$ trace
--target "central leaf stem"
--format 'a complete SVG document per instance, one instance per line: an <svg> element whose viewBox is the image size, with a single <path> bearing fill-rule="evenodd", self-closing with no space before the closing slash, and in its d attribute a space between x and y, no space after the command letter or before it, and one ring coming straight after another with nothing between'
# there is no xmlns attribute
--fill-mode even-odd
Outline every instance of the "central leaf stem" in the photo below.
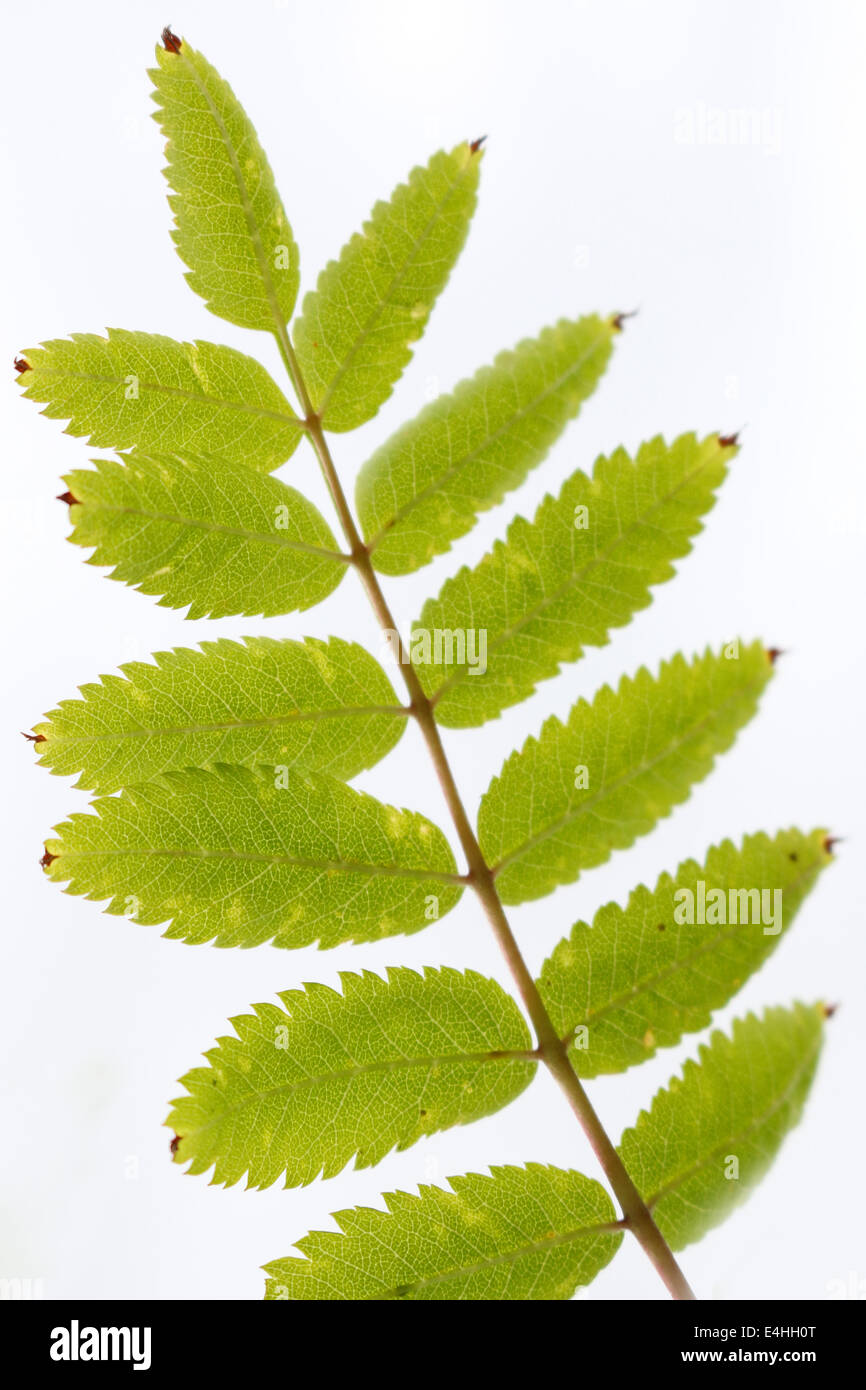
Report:
<svg viewBox="0 0 866 1390"><path fill-rule="evenodd" d="M479 898L536 1033L539 1056L566 1095L624 1212L623 1224L636 1236L674 1299L689 1300L695 1297L675 1258L603 1126L569 1060L567 1044L557 1034L509 924L496 885L462 801L436 723L432 705L411 662L338 477L318 414L314 409L287 331L283 328L275 334L280 352L304 413L306 429L317 456L349 547L350 561L357 570L381 628L396 635L400 669L411 700L410 713L421 729L468 866L468 880Z"/></svg>

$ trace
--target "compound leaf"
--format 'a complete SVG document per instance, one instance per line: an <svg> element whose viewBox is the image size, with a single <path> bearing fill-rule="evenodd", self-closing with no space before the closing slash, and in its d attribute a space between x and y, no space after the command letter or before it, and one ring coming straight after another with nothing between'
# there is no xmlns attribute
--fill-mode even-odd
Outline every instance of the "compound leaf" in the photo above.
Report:
<svg viewBox="0 0 866 1390"><path fill-rule="evenodd" d="M728 840L710 850L704 863L686 860L672 876L664 873L652 891L641 885L630 895L625 909L613 903L599 909L592 926L580 921L545 962L538 983L547 1010L560 1036L571 1040L570 1056L576 1071L585 1078L624 1070L709 1024L713 1010L723 1007L775 948L819 874L832 858L826 831L801 832L791 828L771 838L763 833L746 836L740 849Z"/></svg>
<svg viewBox="0 0 866 1390"><path fill-rule="evenodd" d="M276 775L221 764L213 770L193 769L169 773L93 803L96 814L75 813L46 844L45 873L72 893L110 902L106 911L146 924L172 923L164 935L194 944L249 947L271 941L282 948L373 940L418 930L453 908L463 890L449 845L441 831L420 814L387 806L323 774L282 771Z"/></svg>
<svg viewBox="0 0 866 1390"><path fill-rule="evenodd" d="M136 453L122 460L94 460L95 471L76 471L65 478L71 498L72 542L95 550L87 563L114 566L110 577L159 597L161 607L189 607L188 618L259 614L267 616L309 608L329 595L342 580L347 566L331 531L317 509L297 491L242 464L191 455L145 455Z"/></svg>
<svg viewBox="0 0 866 1390"><path fill-rule="evenodd" d="M700 1050L699 1061L687 1061L682 1074L657 1094L649 1111L642 1112L635 1126L625 1132L618 1151L671 1248L677 1251L697 1240L741 1203L769 1168L788 1131L798 1124L815 1072L823 1037L826 1012L823 1006L797 1004L790 1008L770 1008L759 1018L752 1014L734 1023L732 1038L718 1032Z"/></svg>
<svg viewBox="0 0 866 1390"><path fill-rule="evenodd" d="M230 87L200 53L183 40L178 52L157 47L157 68L149 71L155 90L152 96L160 109L154 114L166 138L167 178L173 192L168 198L177 224L172 234L180 257L189 268L186 278L214 314L243 327L283 332L294 308L299 284L298 251L267 160L252 125Z"/></svg>
<svg viewBox="0 0 866 1390"><path fill-rule="evenodd" d="M402 1151L424 1136L495 1113L522 1092L535 1074L529 1031L515 1003L496 982L471 972L427 969L423 975L398 967L385 980L374 974L341 974L342 994L318 983L279 995L283 1005L256 1004L254 1013L231 1020L238 1036L221 1038L206 1056L208 1063L181 1078L188 1094L175 1101L167 1123L179 1135L175 1162L191 1161L189 1173L204 1173L213 1165L213 1181L231 1185L248 1173L248 1187L267 1187L283 1175L288 1188L337 1174L353 1156L357 1169L374 1165L395 1147Z"/></svg>
<svg viewBox="0 0 866 1390"><path fill-rule="evenodd" d="M58 774L81 773L76 785L106 794L166 771L221 762L243 765L297 766L346 780L382 759L400 739L407 716L380 664L359 645L332 638L325 642L310 638L300 642L252 636L241 641L203 642L201 650L180 648L154 654L154 664L135 662L121 666L122 677L107 675L81 688L82 699L64 700L34 731L41 764Z"/></svg>
<svg viewBox="0 0 866 1390"><path fill-rule="evenodd" d="M478 825L482 850L497 876L499 893L505 903L518 903L545 895L558 885L573 882L583 870L604 862L615 848L626 848L689 795L692 785L709 774L716 755L730 746L740 728L751 718L772 672L772 658L759 642L746 647L734 641L721 656L708 651L689 662L679 654L663 665L655 678L643 667L634 678L623 678L616 692L605 685L590 703L580 700L564 724L554 716L546 721L538 738L532 737L508 759L482 799Z"/></svg>
<svg viewBox="0 0 866 1390"><path fill-rule="evenodd" d="M42 415L69 421L65 433L87 437L92 446L122 450L138 447L144 450L224 454L261 471L270 471L289 459L301 436L301 426L288 401L260 363L231 348L200 341L184 343L156 334L109 329L107 338L92 334L72 334L70 339L53 339L23 354L29 368L18 377L28 399L47 403Z"/></svg>
<svg viewBox="0 0 866 1390"><path fill-rule="evenodd" d="M464 142L450 152L437 152L426 166L413 169L406 183L397 187L389 201L376 203L369 221L344 247L337 261L330 262L319 277L316 289L305 296L302 313L292 332L301 370L313 405L328 430L347 431L374 417L412 357L412 345L418 338L464 244L476 201L482 151Z"/></svg>
<svg viewBox="0 0 866 1390"><path fill-rule="evenodd" d="M356 484L356 507L375 568L386 574L405 574L424 566L472 528L479 512L489 509L520 483L541 460L595 388L609 360L617 320L590 316L573 321L563 320L500 355L493 362L433 402L382 445L363 466Z"/></svg>
<svg viewBox="0 0 866 1390"><path fill-rule="evenodd" d="M673 576L673 561L687 553L736 450L714 435L700 442L690 433L667 445L661 436L641 446L634 462L623 449L596 462L591 479L580 471L570 477L557 498L546 497L531 524L519 517L474 570L465 568L446 582L437 599L425 603L412 644L433 633L432 647L418 667L418 676L435 705L438 722L451 727L477 726L531 695L538 682L558 674L561 663L579 659L586 645L605 645L611 629L625 624L651 601L650 587ZM456 638L471 632L474 656Z"/></svg>
<svg viewBox="0 0 866 1390"><path fill-rule="evenodd" d="M422 1185L418 1197L401 1191L385 1194L387 1211L359 1207L334 1213L341 1232L312 1232L295 1245L304 1258L288 1257L266 1265L268 1300L553 1301L569 1300L578 1288L587 1285L614 1257L623 1236L615 1227L613 1206L601 1185L579 1173L531 1163L524 1167L492 1167L490 1176L473 1173L448 1179L452 1191Z"/></svg>

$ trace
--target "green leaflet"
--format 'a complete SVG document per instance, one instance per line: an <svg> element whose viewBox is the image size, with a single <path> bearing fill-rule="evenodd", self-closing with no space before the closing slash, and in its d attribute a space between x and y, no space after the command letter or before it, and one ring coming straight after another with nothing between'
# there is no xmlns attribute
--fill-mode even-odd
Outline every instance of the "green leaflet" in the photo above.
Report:
<svg viewBox="0 0 866 1390"><path fill-rule="evenodd" d="M448 1179L453 1191L421 1185L419 1197L401 1191L385 1194L387 1212L363 1207L334 1213L341 1233L313 1232L296 1243L304 1258L289 1257L266 1264L266 1298L274 1300L568 1301L579 1287L587 1285L612 1259L622 1239L610 1200L601 1185L576 1172L535 1164L491 1168L491 1176L473 1173Z"/></svg>
<svg viewBox="0 0 866 1390"><path fill-rule="evenodd" d="M667 1088L658 1092L649 1111L641 1113L635 1126L625 1131L618 1151L671 1248L678 1251L701 1237L740 1204L769 1168L786 1135L799 1121L814 1075L823 1038L824 1007L797 1004L790 1008L769 1008L760 1019L753 1014L734 1022L732 1038L714 1032L709 1045L700 1047L699 1062L687 1061L682 1078L674 1077Z"/></svg>
<svg viewBox="0 0 866 1390"><path fill-rule="evenodd" d="M725 750L756 710L759 697L772 672L772 660L759 642L747 647L733 642L720 657L709 651L688 663L681 654L664 664L655 678L643 667L634 678L623 678L616 692L605 685L590 703L580 700L564 725L554 716L508 760L482 799L478 820L479 839L487 862L494 867L501 900L511 904L541 897L560 884L573 882L582 871L605 861L614 849L627 847L688 796L693 784L708 775L717 754Z"/></svg>
<svg viewBox="0 0 866 1390"><path fill-rule="evenodd" d="M745 837L741 849L728 840L710 850L704 865L689 859L673 875L663 874L652 891L641 885L630 895L626 908L610 903L596 914L592 927L580 921L544 963L538 985L545 1005L560 1037L572 1037L571 1059L576 1071L585 1078L624 1070L709 1024L712 1011L723 1006L775 948L819 874L831 859L825 830L807 834L791 828L771 838L762 833Z"/></svg>
<svg viewBox="0 0 866 1390"><path fill-rule="evenodd" d="M284 329L294 309L299 284L298 251L265 155L251 123L231 89L204 57L183 41L179 54L157 47L157 68L148 71L155 88L153 95L159 109L154 115L167 139L165 174L174 193L168 197L177 225L172 235L182 260L190 268L185 278L213 313L240 326L271 331Z"/></svg>
<svg viewBox="0 0 866 1390"><path fill-rule="evenodd" d="M194 451L200 454L223 454L258 470L270 471L289 459L301 436L301 425L283 394L260 363L231 348L205 342L181 343L161 335L110 329L106 338L93 334L72 334L70 339L53 339L24 354L30 368L18 377L28 399L46 403L45 417L69 420L65 433L88 437L91 445L119 450Z"/></svg>
<svg viewBox="0 0 866 1390"><path fill-rule="evenodd" d="M501 501L539 463L597 385L609 360L616 322L591 316L572 321L562 319L535 338L524 341L430 404L382 445L363 466L356 483L356 503L361 526L377 571L394 575L409 573L425 565L473 527L478 513Z"/></svg>
<svg viewBox="0 0 866 1390"><path fill-rule="evenodd" d="M248 1173L247 1187L267 1187L284 1175L287 1188L337 1174L353 1156L357 1168L373 1166L395 1147L403 1151L423 1136L494 1113L515 1098L531 1081L537 1064L529 1055L533 1042L516 1004L497 983L472 972L427 969L423 977L408 968L389 969L387 981L372 973L340 975L343 994L316 983L280 995L284 1008L269 1004L254 1005L255 1013L231 1020L238 1037L223 1037L206 1055L208 1063L181 1078L188 1094L175 1101L167 1123L181 1137L174 1161L191 1161L190 1174L214 1168L213 1181L231 1185Z"/></svg>
<svg viewBox="0 0 866 1390"><path fill-rule="evenodd" d="M320 274L315 291L306 295L301 316L292 329L297 355L313 406L328 430L347 431L374 417L412 357L412 344L421 336L430 313L465 242L476 201L482 152L463 142L450 153L438 152L425 167L414 168L406 183L398 186L388 202L378 202L361 233L354 234L335 261L330 262Z"/></svg>
<svg viewBox="0 0 866 1390"><path fill-rule="evenodd" d="M538 681L557 675L561 663L578 660L585 645L605 645L611 629L625 624L651 601L650 587L673 576L672 561L688 553L702 516L711 508L734 448L721 445L717 434L700 441L689 433L668 446L660 436L641 446L633 462L623 448L597 461L591 479L579 471L567 480L557 498L546 497L531 524L520 517L474 569L464 568L444 585L437 599L427 601L413 633L413 651L419 651L418 676L435 705L438 722L450 727L477 726L531 695ZM475 633L468 650L455 637ZM484 661L477 661L482 640Z"/></svg>
<svg viewBox="0 0 866 1390"><path fill-rule="evenodd" d="M346 565L331 531L317 509L296 490L238 463L190 456L136 454L122 460L94 460L96 471L75 471L64 479L77 505L70 506L73 543L96 548L87 563L114 566L110 577L134 586L147 595L159 595L161 607L189 607L188 618L259 614L267 616L309 608L329 595L342 580Z"/></svg>
<svg viewBox="0 0 866 1390"><path fill-rule="evenodd" d="M190 768L163 776L92 803L97 815L77 813L57 829L59 838L46 841L46 873L56 881L69 883L68 892L110 902L106 910L147 925L171 921L165 936L197 944L213 941L220 946L255 946L270 940L280 947L332 946L345 941L368 941L419 930L453 908L462 891L451 850L441 831L421 815L387 806L325 775L293 772L266 774L221 764L212 771Z"/></svg>
<svg viewBox="0 0 866 1390"><path fill-rule="evenodd" d="M406 714L380 664L360 646L337 639L294 641L251 636L240 641L202 642L202 650L180 648L155 654L154 665L138 661L119 667L124 676L107 675L81 688L82 699L66 700L34 729L41 764L62 775L81 773L76 785L106 794L166 771L220 762L246 765L297 766L347 780L384 757L403 735Z"/></svg>

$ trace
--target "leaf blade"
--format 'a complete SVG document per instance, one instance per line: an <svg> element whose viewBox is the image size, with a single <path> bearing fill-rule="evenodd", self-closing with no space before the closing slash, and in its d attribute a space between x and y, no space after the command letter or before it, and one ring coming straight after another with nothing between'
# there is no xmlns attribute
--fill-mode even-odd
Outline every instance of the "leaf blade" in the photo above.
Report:
<svg viewBox="0 0 866 1390"><path fill-rule="evenodd" d="M301 423L268 372L254 359L231 348L200 341L185 344L158 334L109 329L105 338L94 334L73 334L67 339L52 339L23 354L29 369L17 377L27 399L46 404L43 416L69 421L65 433L86 437L95 448L183 451L229 456L267 473L288 460L302 436Z"/></svg>
<svg viewBox="0 0 866 1390"><path fill-rule="evenodd" d="M299 284L298 251L267 160L249 119L231 89L201 53L182 40L179 52L156 47L157 68L149 70L158 109L154 115L166 138L166 176L173 191L168 199L176 220L172 236L181 259L189 268L185 278L211 312L240 326L272 332L284 329L294 309Z"/></svg>
<svg viewBox="0 0 866 1390"><path fill-rule="evenodd" d="M473 570L465 568L446 582L436 599L428 600L415 627L419 636L433 634L430 655L418 664L418 676L436 707L437 721L448 727L475 727L533 694L538 682L558 674L562 663L579 660L586 645L606 645L612 628L622 626L651 602L651 587L673 576L673 561L687 554L703 517L713 505L735 447L721 445L717 434L700 442L690 433L667 445L660 436L641 446L634 461L622 450L597 460L591 479L579 471L570 477L556 498L546 497L530 524L519 517ZM480 647L483 633L483 656L456 643L436 643L436 634L475 632L472 649Z"/></svg>
<svg viewBox="0 0 866 1390"><path fill-rule="evenodd" d="M496 504L540 463L567 424L593 392L610 358L616 321L590 316L573 321L563 320L543 330L537 338L524 340L426 407L379 448L362 467L356 485L356 507L375 568L384 574L408 574L444 552L474 526L478 514Z"/></svg>
<svg viewBox="0 0 866 1390"><path fill-rule="evenodd" d="M175 1101L166 1124L180 1137L174 1161L191 1162L188 1172L198 1174L214 1169L212 1181L231 1185L247 1174L247 1187L265 1188L283 1176L287 1188L339 1173L353 1156L356 1168L373 1166L395 1147L402 1151L424 1136L477 1120L506 1106L530 1084L536 1068L529 1031L515 1003L497 983L472 972L426 969L424 975L399 967L387 975L341 973L342 993L315 984L279 995L283 1007L257 1005L254 1014L231 1020L238 1036L223 1038L205 1055L208 1063L180 1079L188 1093Z"/></svg>
<svg viewBox="0 0 866 1390"><path fill-rule="evenodd" d="M418 1198L403 1192L386 1194L387 1212L362 1207L335 1213L341 1233L313 1232L296 1244L303 1258L289 1257L266 1264L268 1299L332 1300L485 1301L565 1300L590 1281L615 1256L623 1233L609 1228L615 1219L611 1202L599 1184L576 1172L530 1164L492 1168L490 1176L473 1173L449 1179L452 1191L422 1186Z"/></svg>
<svg viewBox="0 0 866 1390"><path fill-rule="evenodd" d="M591 927L580 921L545 962L537 985L559 1036L572 1038L569 1057L582 1078L620 1072L679 1042L684 1034L707 1028L713 1010L722 1007L775 949L819 875L832 858L824 829L804 834L792 828L771 838L764 833L744 837L741 849L728 840L710 850L703 865L688 859L673 875L663 874L652 891L641 886L630 895L625 909L612 902L598 911ZM724 911L715 899L708 915L724 919L716 922L688 921L701 915L695 906L720 892L725 895ZM760 898L758 907L738 896L743 892L771 893L779 890L779 901ZM782 920L774 921L778 906Z"/></svg>
<svg viewBox="0 0 866 1390"><path fill-rule="evenodd" d="M414 932L449 912L463 893L451 850L442 832L419 813L397 810L322 774L290 772L278 779L222 764L211 770L189 768L162 776L91 804L95 814L74 813L46 844L45 872L54 882L67 882L66 892L108 902L106 913L127 916L144 925L171 922L164 936L194 944L249 947L269 941L287 949L319 942L323 949L346 941L369 941Z"/></svg>
<svg viewBox="0 0 866 1390"><path fill-rule="evenodd" d="M95 471L75 471L64 479L74 500L70 508L72 543L95 550L86 563L115 566L110 577L159 598L160 606L189 608L187 617L263 614L267 616L306 609L328 596L342 580L347 565L328 526L315 507L293 488L243 465L193 456L136 454L117 460L94 460Z"/></svg>
<svg viewBox="0 0 866 1390"><path fill-rule="evenodd" d="M412 355L412 344L417 340L465 242L476 199L482 151L464 142L449 153L439 151L425 167L414 168L406 183L398 186L388 202L376 203L369 220L319 276L316 288L305 297L302 312L293 329L293 340L303 376L314 407L328 430L347 431L372 418L389 395Z"/></svg>
<svg viewBox="0 0 866 1390"><path fill-rule="evenodd" d="M668 1243L675 1250L683 1249L725 1218L748 1194L770 1165L788 1131L798 1122L812 1082L823 1038L824 1007L797 1004L790 1008L770 1008L759 1018L752 1014L734 1022L732 1038L717 1031L700 1051L700 1062L687 1061L681 1078L675 1077L668 1088L658 1092L649 1111L642 1112L635 1126L624 1133L618 1150ZM726 1177L725 1170L733 1157L739 1162L736 1180Z"/></svg>
<svg viewBox="0 0 866 1390"><path fill-rule="evenodd" d="M34 729L40 764L58 775L80 774L77 786L106 794L174 769L220 763L300 767L348 780L386 756L403 734L406 714L380 664L361 647L338 639L294 641L256 637L203 643L201 650L181 648L155 654L154 665L138 662L121 666L122 677L108 676L81 688L82 699L66 700Z"/></svg>
<svg viewBox="0 0 866 1390"><path fill-rule="evenodd" d="M510 905L543 896L559 884L573 882L583 870L605 861L615 848L625 848L688 796L691 786L709 773L716 755L725 750L756 709L758 698L772 674L772 658L757 641L730 660L707 651L689 663L680 655L663 664L657 678L642 667L635 678L623 678L616 692L605 685L592 702L578 701L565 725L552 716L539 733L509 758L482 798L478 822L479 841L488 863L494 868L501 900Z"/></svg>

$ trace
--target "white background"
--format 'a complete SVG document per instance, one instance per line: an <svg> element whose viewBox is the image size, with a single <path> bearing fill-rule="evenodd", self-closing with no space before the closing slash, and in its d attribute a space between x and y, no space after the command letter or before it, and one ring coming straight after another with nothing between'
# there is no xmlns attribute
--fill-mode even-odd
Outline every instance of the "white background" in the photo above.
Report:
<svg viewBox="0 0 866 1390"><path fill-rule="evenodd" d="M548 715L643 663L743 634L789 649L757 718L688 802L634 848L545 902L516 909L513 924L533 968L574 920L724 836L785 825L826 826L847 840L776 955L721 1017L799 996L840 1002L806 1116L750 1203L682 1258L701 1297L826 1297L866 1274L862 1196L864 1039L862 566L864 519L864 73L866 12L855 0L589 3L368 0L364 3L191 3L179 7L42 1L20 42L11 5L6 20L3 259L4 594L8 603L3 718L2 1144L0 1275L41 1278L47 1296L260 1298L260 1266L337 1208L492 1162L552 1161L598 1175L588 1144L546 1077L499 1117L428 1140L376 1168L297 1191L223 1191L170 1165L164 1117L176 1080L246 1006L309 978L335 984L338 969L450 963L506 978L481 913L471 901L419 936L328 952L191 948L59 893L37 867L45 833L86 798L40 769L19 734L79 684L154 651L216 635L337 633L379 645L372 620L351 578L320 608L300 618L193 622L102 576L69 544L59 477L95 453L17 397L11 358L44 338L114 326L227 342L281 369L271 340L213 319L186 286L170 239L161 150L144 71L167 18L229 78L258 128L300 245L305 290L378 198L437 147L489 133L480 204L467 248L401 386L375 421L334 445L345 481L402 419L509 344L563 314L638 308L599 392L542 468L453 552L386 591L404 622L460 563L475 561L510 520L603 450L661 433L745 428L743 450L696 550L633 625L494 724L446 739L470 809L507 753ZM615 1138L697 1045L693 1038L642 1068L592 1084L592 1097ZM377 795L446 818L414 729L391 758L359 782ZM663 1298L658 1276L631 1241L584 1298ZM328 508L311 453L299 451L283 474ZM736 112L753 113L755 138L743 140Z"/></svg>

